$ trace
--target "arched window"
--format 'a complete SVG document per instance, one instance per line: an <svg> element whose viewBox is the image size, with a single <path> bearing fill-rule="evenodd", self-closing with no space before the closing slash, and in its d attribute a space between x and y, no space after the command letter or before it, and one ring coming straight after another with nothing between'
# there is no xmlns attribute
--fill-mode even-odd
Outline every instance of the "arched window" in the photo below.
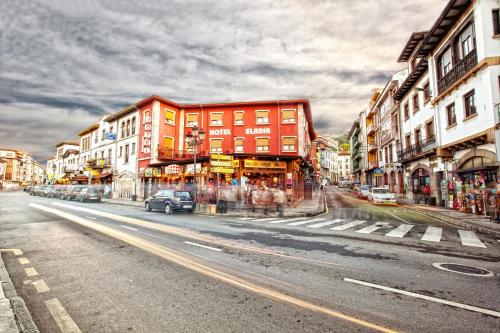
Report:
<svg viewBox="0 0 500 333"><path fill-rule="evenodd" d="M131 133L132 131L131 135L135 135L136 127L136 119L134 116L132 119L132 128Z"/></svg>

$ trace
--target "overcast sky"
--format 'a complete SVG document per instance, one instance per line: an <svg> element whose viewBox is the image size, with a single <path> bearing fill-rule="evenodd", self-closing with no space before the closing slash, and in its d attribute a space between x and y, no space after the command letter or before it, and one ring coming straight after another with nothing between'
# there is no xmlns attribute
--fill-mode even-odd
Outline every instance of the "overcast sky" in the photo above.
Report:
<svg viewBox="0 0 500 333"><path fill-rule="evenodd" d="M65 1L0 0L0 147L20 148L30 152L41 161L54 154L54 144L62 140L77 139L77 132L94 122L100 115L117 112L122 107L154 94L179 102L220 102L274 99L309 98L316 128L319 133L337 135L347 131L358 113L367 105L371 89L384 86L391 74L404 67L396 61L411 32L430 29L447 0L288 0L146 1L93 0Z"/></svg>

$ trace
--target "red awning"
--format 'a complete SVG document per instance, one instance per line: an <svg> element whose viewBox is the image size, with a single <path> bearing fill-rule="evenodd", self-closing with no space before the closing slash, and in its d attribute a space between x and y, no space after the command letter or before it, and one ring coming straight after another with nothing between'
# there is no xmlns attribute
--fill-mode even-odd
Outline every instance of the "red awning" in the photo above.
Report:
<svg viewBox="0 0 500 333"><path fill-rule="evenodd" d="M76 175L78 176L74 176L72 179L72 180L77 181L85 181L83 180L87 181L88 179L88 177L83 175Z"/></svg>
<svg viewBox="0 0 500 333"><path fill-rule="evenodd" d="M103 173L98 177L103 178L105 178L109 176L112 176L112 173Z"/></svg>

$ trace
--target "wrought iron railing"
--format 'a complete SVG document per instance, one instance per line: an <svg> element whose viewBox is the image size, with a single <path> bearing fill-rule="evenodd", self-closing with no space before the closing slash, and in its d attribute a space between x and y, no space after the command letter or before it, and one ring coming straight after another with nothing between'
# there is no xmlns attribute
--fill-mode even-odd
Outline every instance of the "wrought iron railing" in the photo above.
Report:
<svg viewBox="0 0 500 333"><path fill-rule="evenodd" d="M433 150L436 146L436 138L433 136L420 141L398 152L398 160L402 162L409 160L421 154L429 152Z"/></svg>
<svg viewBox="0 0 500 333"><path fill-rule="evenodd" d="M111 162L109 158L99 158L97 159L92 159L87 162L89 163L87 163L90 168L103 168L107 166L111 166Z"/></svg>
<svg viewBox="0 0 500 333"><path fill-rule="evenodd" d="M445 75L438 81L438 93L440 94L444 92L449 87L460 79L478 63L476 50L475 49L470 52L462 59Z"/></svg>

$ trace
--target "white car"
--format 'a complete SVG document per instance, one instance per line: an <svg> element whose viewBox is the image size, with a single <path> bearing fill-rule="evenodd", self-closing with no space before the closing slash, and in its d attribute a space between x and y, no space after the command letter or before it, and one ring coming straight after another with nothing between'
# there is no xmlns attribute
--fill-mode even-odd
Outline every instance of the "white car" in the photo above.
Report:
<svg viewBox="0 0 500 333"><path fill-rule="evenodd" d="M396 198L394 193L391 193L389 189L385 188L371 188L369 192L368 193L368 200L370 201L374 204L390 204L395 205L396 203Z"/></svg>

